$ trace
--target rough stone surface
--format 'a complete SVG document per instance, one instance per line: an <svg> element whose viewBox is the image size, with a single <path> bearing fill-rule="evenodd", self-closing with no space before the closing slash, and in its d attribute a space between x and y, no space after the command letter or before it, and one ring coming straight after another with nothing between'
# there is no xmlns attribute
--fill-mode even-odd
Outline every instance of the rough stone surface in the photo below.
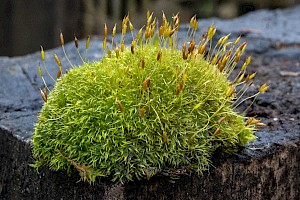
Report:
<svg viewBox="0 0 300 200"><path fill-rule="evenodd" d="M54 172L45 167L38 174L28 165L33 162L31 154L31 138L36 117L43 103L40 97L38 88L42 86L42 82L37 74L37 67L40 60L39 52L27 56L10 58L0 56L0 199L153 199L300 199L300 97L300 6L288 9L271 11L264 10L251 13L233 20L208 19L199 21L200 32L204 32L213 21L218 30L217 36L232 33L233 38L242 34L242 39L250 41L247 53L253 55L253 62L250 71L258 71L257 85L267 81L271 84L270 91L259 97L248 115L252 116L256 115L269 125L256 133L258 139L243 149L236 155L228 156L218 152L214 155L211 169L202 175L190 174L180 176L178 180L166 176L153 178L149 181L137 181L122 185L117 185L104 180L93 185L81 182L78 175L67 176L64 172ZM46 51L46 63L50 72L55 76L57 67L52 57L54 52L61 58L64 69L68 68L68 64L60 48ZM101 39L94 36L88 54L88 60L100 60L103 54L101 50ZM72 43L65 46L70 59L75 65L81 63ZM85 42L80 40L81 52L85 56ZM47 83L51 85L51 79L46 78ZM182 25L181 30L185 30L186 26Z"/></svg>

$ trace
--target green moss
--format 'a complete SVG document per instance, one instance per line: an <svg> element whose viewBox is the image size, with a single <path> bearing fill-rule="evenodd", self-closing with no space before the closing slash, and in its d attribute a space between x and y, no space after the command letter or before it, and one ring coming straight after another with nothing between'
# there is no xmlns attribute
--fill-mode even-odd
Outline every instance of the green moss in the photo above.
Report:
<svg viewBox="0 0 300 200"><path fill-rule="evenodd" d="M36 124L33 140L33 154L36 160L35 167L47 165L54 170L66 170L71 173L76 168L83 179L94 182L96 177L104 176L120 182L150 177L165 170L172 172L178 169L194 170L200 173L209 167L211 154L218 148L228 152L236 151L238 145L245 145L248 141L256 139L253 133L253 123L245 123L245 117L237 113L233 108L237 94L229 95L228 91L232 89L234 84L228 80L228 73L223 72L206 57L200 53L189 52L187 58L183 58L183 51L162 45L158 42L140 42L134 49L126 47L123 52L117 50L105 56L102 61L87 63L70 70L59 79L47 99L40 113L39 120ZM229 64L226 69L231 69L233 64Z"/></svg>

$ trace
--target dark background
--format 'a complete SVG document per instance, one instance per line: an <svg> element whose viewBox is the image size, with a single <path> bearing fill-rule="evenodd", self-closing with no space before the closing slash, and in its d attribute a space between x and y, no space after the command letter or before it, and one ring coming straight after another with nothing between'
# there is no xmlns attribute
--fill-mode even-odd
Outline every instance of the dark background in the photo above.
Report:
<svg viewBox="0 0 300 200"><path fill-rule="evenodd" d="M40 45L43 45L44 49L49 49L59 45L59 34L62 30L66 42L73 40L74 32L80 38L86 37L86 35L102 34L103 24L107 23L110 30L111 30L115 22L119 23L125 14L129 13L135 27L139 27L144 23L147 10L153 11L159 18L163 9L167 16L171 16L180 11L181 22L188 22L191 16L197 14L198 18L209 17L214 16L224 18L232 18L258 9L267 8L272 9L289 7L300 3L300 0L0 0L0 56L17 56L39 51Z"/></svg>

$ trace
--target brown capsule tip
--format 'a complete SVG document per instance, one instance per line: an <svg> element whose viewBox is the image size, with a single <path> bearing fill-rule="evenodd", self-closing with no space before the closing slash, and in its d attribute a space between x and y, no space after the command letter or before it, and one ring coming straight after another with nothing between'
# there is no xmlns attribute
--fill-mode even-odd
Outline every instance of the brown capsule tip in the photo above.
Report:
<svg viewBox="0 0 300 200"><path fill-rule="evenodd" d="M105 37L102 43L103 49L106 50L107 46L107 41Z"/></svg>
<svg viewBox="0 0 300 200"><path fill-rule="evenodd" d="M60 78L62 73L62 66L59 66L59 69L57 73L57 78Z"/></svg>
<svg viewBox="0 0 300 200"><path fill-rule="evenodd" d="M143 82L143 89L146 90L150 88L150 77L147 77Z"/></svg>
<svg viewBox="0 0 300 200"><path fill-rule="evenodd" d="M118 47L117 47L115 51L116 57L117 58L119 58L120 53Z"/></svg>
<svg viewBox="0 0 300 200"><path fill-rule="evenodd" d="M89 47L90 43L90 35L88 35L86 42L86 51Z"/></svg>
<svg viewBox="0 0 300 200"><path fill-rule="evenodd" d="M130 20L129 21L129 27L131 32L132 32L134 28Z"/></svg>
<svg viewBox="0 0 300 200"><path fill-rule="evenodd" d="M249 56L246 60L245 62L247 66L248 65L249 65L251 61L252 57L253 56Z"/></svg>
<svg viewBox="0 0 300 200"><path fill-rule="evenodd" d="M247 43L248 42L244 42L237 48L241 49L245 47Z"/></svg>
<svg viewBox="0 0 300 200"><path fill-rule="evenodd" d="M126 15L125 20L126 25L129 21L129 15L130 14Z"/></svg>
<svg viewBox="0 0 300 200"><path fill-rule="evenodd" d="M41 52L40 50L41 56L42 61L46 60L45 59L45 54L42 46L40 46L41 48Z"/></svg>
<svg viewBox="0 0 300 200"><path fill-rule="evenodd" d="M150 77L149 77L145 79L143 84L144 90L146 90L150 88Z"/></svg>
<svg viewBox="0 0 300 200"><path fill-rule="evenodd" d="M217 41L217 45L221 44L225 36L223 36Z"/></svg>
<svg viewBox="0 0 300 200"><path fill-rule="evenodd" d="M134 54L135 44L136 46L136 40L133 40L131 44L131 53Z"/></svg>
<svg viewBox="0 0 300 200"><path fill-rule="evenodd" d="M120 48L120 51L123 52L125 48L125 44L124 40L122 40Z"/></svg>
<svg viewBox="0 0 300 200"><path fill-rule="evenodd" d="M218 65L218 69L220 69L222 60L220 59L219 58Z"/></svg>
<svg viewBox="0 0 300 200"><path fill-rule="evenodd" d="M117 30L116 24L115 24L112 31L112 37L114 37L116 33L116 28Z"/></svg>
<svg viewBox="0 0 300 200"><path fill-rule="evenodd" d="M249 78L252 79L255 77L257 72L255 72L251 74Z"/></svg>
<svg viewBox="0 0 300 200"><path fill-rule="evenodd" d="M178 21L180 20L179 17L179 13L178 13L173 17L174 23L175 28L178 28L180 22Z"/></svg>
<svg viewBox="0 0 300 200"><path fill-rule="evenodd" d="M226 62L227 63L229 56L227 56L225 55L222 60L221 65L225 66Z"/></svg>
<svg viewBox="0 0 300 200"><path fill-rule="evenodd" d="M238 52L236 54L235 61L236 63L240 60L241 54L242 53Z"/></svg>
<svg viewBox="0 0 300 200"><path fill-rule="evenodd" d="M200 45L198 49L198 54L203 54L205 51L205 45Z"/></svg>
<svg viewBox="0 0 300 200"><path fill-rule="evenodd" d="M196 45L194 41L191 41L189 45L188 52L189 53L190 53L195 49L195 45Z"/></svg>
<svg viewBox="0 0 300 200"><path fill-rule="evenodd" d="M141 64L142 69L146 68L145 67L145 62L144 57L142 57Z"/></svg>
<svg viewBox="0 0 300 200"><path fill-rule="evenodd" d="M183 86L182 82L180 80L177 87L176 95L178 96L182 90Z"/></svg>
<svg viewBox="0 0 300 200"><path fill-rule="evenodd" d="M164 31L164 27L162 26L160 26L159 29L158 35L161 36L162 36Z"/></svg>
<svg viewBox="0 0 300 200"><path fill-rule="evenodd" d="M264 84L259 88L259 92L261 93L265 93L269 87L266 83Z"/></svg>
<svg viewBox="0 0 300 200"><path fill-rule="evenodd" d="M185 53L186 49L186 43L185 41L182 47L182 51L184 51Z"/></svg>
<svg viewBox="0 0 300 200"><path fill-rule="evenodd" d="M206 40L205 39L207 36L207 32L206 32L202 34L200 41Z"/></svg>
<svg viewBox="0 0 300 200"><path fill-rule="evenodd" d="M78 40L75 34L74 35L74 40L75 46L78 50Z"/></svg>
<svg viewBox="0 0 300 200"><path fill-rule="evenodd" d="M230 56L232 52L232 48L230 48L226 55L226 56Z"/></svg>
<svg viewBox="0 0 300 200"><path fill-rule="evenodd" d="M45 90L44 91L40 89L40 93L44 102L47 103L47 93L44 92Z"/></svg>
<svg viewBox="0 0 300 200"><path fill-rule="evenodd" d="M217 63L218 59L217 55L215 55L211 63L213 65L215 65Z"/></svg>
<svg viewBox="0 0 300 200"><path fill-rule="evenodd" d="M135 46L131 45L131 53L134 54L134 47Z"/></svg>
<svg viewBox="0 0 300 200"><path fill-rule="evenodd" d="M245 72L242 74L241 74L237 81L237 83L239 83L243 80L245 73Z"/></svg>
<svg viewBox="0 0 300 200"><path fill-rule="evenodd" d="M237 45L239 42L241 38L241 35L235 40L234 45Z"/></svg>
<svg viewBox="0 0 300 200"><path fill-rule="evenodd" d="M223 71L225 67L225 65L220 62L222 60L219 60L218 64L218 68L220 72L224 72Z"/></svg>
<svg viewBox="0 0 300 200"><path fill-rule="evenodd" d="M121 29L122 35L125 35L127 31L127 25L125 24L122 25L122 31Z"/></svg>
<svg viewBox="0 0 300 200"><path fill-rule="evenodd" d="M104 25L104 36L106 39L108 35L108 31L106 23Z"/></svg>
<svg viewBox="0 0 300 200"><path fill-rule="evenodd" d="M160 61L162 56L162 52L160 50L157 55L157 61Z"/></svg>
<svg viewBox="0 0 300 200"><path fill-rule="evenodd" d="M236 49L242 52L240 53L243 54L246 49L247 45L247 42L244 42Z"/></svg>
<svg viewBox="0 0 300 200"><path fill-rule="evenodd" d="M163 24L167 23L167 20L164 12L162 10L162 20Z"/></svg>
<svg viewBox="0 0 300 200"><path fill-rule="evenodd" d="M64 46L64 38L62 32L60 32L60 41L62 46Z"/></svg>
<svg viewBox="0 0 300 200"><path fill-rule="evenodd" d="M54 54L54 58L58 66L62 66L60 61L57 55L58 54Z"/></svg>
<svg viewBox="0 0 300 200"><path fill-rule="evenodd" d="M262 123L261 122L261 121L257 119L253 118L255 117L251 117L249 118L248 118L245 125L247 126L248 125L252 125L261 124L259 123L264 124Z"/></svg>
<svg viewBox="0 0 300 200"><path fill-rule="evenodd" d="M149 27L146 27L145 36L145 38L147 41L150 37L150 31Z"/></svg>
<svg viewBox="0 0 300 200"><path fill-rule="evenodd" d="M146 14L147 20L150 16L150 11L148 9Z"/></svg>
<svg viewBox="0 0 300 200"><path fill-rule="evenodd" d="M194 22L194 18L195 20L196 16L195 14L190 20L190 27L193 28Z"/></svg>
<svg viewBox="0 0 300 200"><path fill-rule="evenodd" d="M112 53L110 49L108 49L107 51L107 55L110 59Z"/></svg>
<svg viewBox="0 0 300 200"><path fill-rule="evenodd" d="M230 92L229 97L230 97L235 93L235 89L234 89Z"/></svg>
<svg viewBox="0 0 300 200"><path fill-rule="evenodd" d="M224 36L221 42L222 46L223 45L228 41L230 34L229 34L225 36ZM226 44L226 46L227 46L227 45Z"/></svg>
<svg viewBox="0 0 300 200"><path fill-rule="evenodd" d="M166 145L167 141L167 135L165 131L163 133L163 141Z"/></svg>
<svg viewBox="0 0 300 200"><path fill-rule="evenodd" d="M230 97L234 94L235 90L235 89L231 87L229 88L228 89L226 93L226 96L229 97Z"/></svg>
<svg viewBox="0 0 300 200"><path fill-rule="evenodd" d="M220 128L218 128L214 131L213 135L214 137L218 135L220 132Z"/></svg>
<svg viewBox="0 0 300 200"><path fill-rule="evenodd" d="M215 123L217 124L221 124L221 122L223 122L225 118L226 117L222 117Z"/></svg>
<svg viewBox="0 0 300 200"><path fill-rule="evenodd" d="M138 41L141 37L143 32L143 27L141 28L140 29L137 35L137 39Z"/></svg>
<svg viewBox="0 0 300 200"><path fill-rule="evenodd" d="M182 47L182 57L185 61L187 58L186 45L186 43L185 41Z"/></svg>
<svg viewBox="0 0 300 200"><path fill-rule="evenodd" d="M215 29L214 24L213 24L209 27L208 32L208 39L212 39L216 32L216 27Z"/></svg>
<svg viewBox="0 0 300 200"><path fill-rule="evenodd" d="M248 83L250 79L250 75L248 74L245 79L245 83L247 84Z"/></svg>
<svg viewBox="0 0 300 200"><path fill-rule="evenodd" d="M47 96L47 92L46 87L44 87L43 91L46 96Z"/></svg>
<svg viewBox="0 0 300 200"><path fill-rule="evenodd" d="M152 12L147 19L147 26L149 26L152 20L153 14Z"/></svg>
<svg viewBox="0 0 300 200"><path fill-rule="evenodd" d="M182 57L185 61L187 59L188 55L188 53L183 51L182 52Z"/></svg>
<svg viewBox="0 0 300 200"><path fill-rule="evenodd" d="M117 101L118 107L121 113L122 112L123 114L124 110L124 109L120 101L118 99Z"/></svg>
<svg viewBox="0 0 300 200"><path fill-rule="evenodd" d="M194 31L196 31L198 27L198 22L196 18L195 18L193 26Z"/></svg>
<svg viewBox="0 0 300 200"><path fill-rule="evenodd" d="M257 72L253 73L250 75L248 74L245 80L245 82L246 84L255 77L256 73Z"/></svg>
<svg viewBox="0 0 300 200"><path fill-rule="evenodd" d="M173 37L171 36L176 32L177 28L173 28L175 29L172 29L169 35L169 37Z"/></svg>

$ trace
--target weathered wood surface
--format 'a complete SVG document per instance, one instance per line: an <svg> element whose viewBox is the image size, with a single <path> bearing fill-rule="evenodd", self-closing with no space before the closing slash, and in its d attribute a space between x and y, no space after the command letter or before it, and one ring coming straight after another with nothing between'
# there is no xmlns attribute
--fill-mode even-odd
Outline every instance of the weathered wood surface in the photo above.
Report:
<svg viewBox="0 0 300 200"><path fill-rule="evenodd" d="M218 29L217 35L223 35L231 32L234 37L242 34L244 40L249 40L248 54L253 54L252 71L258 71L257 83L261 83L270 80L271 86L270 91L259 98L249 114L258 116L269 126L255 133L258 137L257 141L252 143L236 155L227 156L217 153L213 158L213 165L210 170L202 175L191 174L182 176L176 180L172 180L166 177L157 177L147 181L137 181L122 185L116 185L106 181L92 185L78 181L79 175L68 176L63 172L54 172L45 167L38 174L28 165L32 162L31 147L31 139L36 116L42 105L38 88L43 85L37 74L37 66L40 61L39 52L26 56L13 58L1 57L0 64L0 199L7 199L168 199L300 199L300 85L300 6L291 9L270 11L259 11L231 20L208 19L199 21L202 33L213 21ZM101 59L101 39L94 37L88 55L89 60ZM52 57L55 51L63 59L62 51L58 48L46 52L46 62L50 72L56 73L57 67ZM72 44L66 45L66 50L74 64L81 63ZM84 56L85 41L81 41L80 45ZM66 60L62 59L64 68L68 66ZM180 34L186 27L182 26ZM46 82L51 83L50 79Z"/></svg>

